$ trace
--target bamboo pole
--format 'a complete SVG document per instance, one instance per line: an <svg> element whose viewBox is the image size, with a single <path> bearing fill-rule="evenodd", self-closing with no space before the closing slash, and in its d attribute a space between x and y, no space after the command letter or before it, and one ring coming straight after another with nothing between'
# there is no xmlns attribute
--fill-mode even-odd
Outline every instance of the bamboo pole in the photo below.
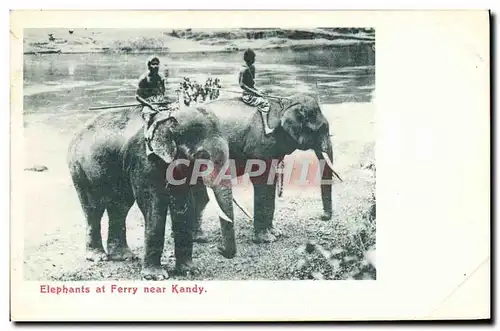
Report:
<svg viewBox="0 0 500 331"><path fill-rule="evenodd" d="M90 107L87 109L92 110L99 110L106 109L119 108L123 108L136 106L140 106L143 104L139 103L136 103L134 104L113 105L103 106L94 107ZM159 102L155 103L151 103L151 105L159 105L166 104L166 102Z"/></svg>
<svg viewBox="0 0 500 331"><path fill-rule="evenodd" d="M87 109L92 110L101 110L105 109L122 108L138 106L142 105L144 106L153 105L157 105L166 104L166 102L149 103L145 102L141 102L141 103L128 104L118 105L112 105L104 106L90 107ZM238 94L242 94L242 91L239 91L227 89L219 89L220 91ZM275 99L291 99L288 97L284 97L269 95L265 95L266 98ZM216 89L214 88L208 88L211 89Z"/></svg>
<svg viewBox="0 0 500 331"><path fill-rule="evenodd" d="M265 95L266 98L275 99L292 99L288 97L283 97L271 95ZM244 91L239 91L223 89L220 89L220 91L223 91L233 93L240 94ZM213 88L208 88L211 89L215 89Z"/></svg>

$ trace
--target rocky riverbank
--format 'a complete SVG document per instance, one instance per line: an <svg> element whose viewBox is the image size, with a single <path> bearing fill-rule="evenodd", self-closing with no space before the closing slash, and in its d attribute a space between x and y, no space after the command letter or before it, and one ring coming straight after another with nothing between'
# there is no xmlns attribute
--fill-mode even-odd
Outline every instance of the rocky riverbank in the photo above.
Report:
<svg viewBox="0 0 500 331"><path fill-rule="evenodd" d="M80 29L62 28L52 29L45 28L41 29L25 29L23 43L25 54L68 53L162 53L204 52L232 52L250 47L257 49L301 48L316 47L362 43L369 43L374 44L375 38L373 29L365 28L325 28L303 29L167 29Z"/></svg>

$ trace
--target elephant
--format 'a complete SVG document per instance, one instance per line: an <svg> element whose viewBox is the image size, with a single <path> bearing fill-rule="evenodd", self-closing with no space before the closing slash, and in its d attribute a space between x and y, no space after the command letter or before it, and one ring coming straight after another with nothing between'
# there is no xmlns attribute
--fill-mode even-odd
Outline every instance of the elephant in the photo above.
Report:
<svg viewBox="0 0 500 331"><path fill-rule="evenodd" d="M169 278L168 272L162 268L160 261L164 246L167 211L171 215L175 252L175 272L183 275L197 272L192 260L193 239L192 235L195 222L195 212L192 190L199 185L211 188L218 203L223 244L218 246L219 252L228 259L236 255L232 193L231 186L215 180L215 174L227 162L229 153L227 140L222 136L218 119L214 114L203 109L191 107L172 111L153 111L148 108L133 107L122 110L115 110L99 114L89 121L72 139L69 145L67 160L71 177L87 222L86 245L86 259L92 261L136 259L127 244L126 231L126 218L131 207L136 201L145 221L144 253L141 273L144 280L160 280ZM101 234L101 219L106 209L109 220L107 252L104 251ZM205 162L213 165L213 172L199 171L199 177L191 178L198 160L200 165Z"/></svg>
<svg viewBox="0 0 500 331"><path fill-rule="evenodd" d="M266 177L286 155L290 154L296 150L306 150L313 149L318 159L326 163L322 173L321 193L323 206L323 214L320 219L329 220L332 216L332 178L334 174L342 182L340 176L333 170L333 151L328 121L321 111L319 97L313 94L299 93L283 99L270 99L271 106L268 118L269 127L275 128L274 134L268 136L264 134L263 123L257 109L244 104L239 97L222 98L205 103L204 107L212 112L219 118L223 135L228 140L230 159L235 159L237 178L243 174L244 165L248 160L255 159L265 161L268 166L261 177L251 178L254 190L254 211L253 220L254 232L253 241L257 243L274 242L281 233L273 224L273 220L275 208L276 182L264 183L261 179ZM202 213L209 199L204 188L198 188L195 192L196 215L195 236L200 242L204 236L202 228Z"/></svg>

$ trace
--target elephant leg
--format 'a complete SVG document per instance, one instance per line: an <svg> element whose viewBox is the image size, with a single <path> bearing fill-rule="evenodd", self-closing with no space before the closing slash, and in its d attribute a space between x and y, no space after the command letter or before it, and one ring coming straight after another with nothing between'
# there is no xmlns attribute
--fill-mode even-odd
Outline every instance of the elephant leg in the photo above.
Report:
<svg viewBox="0 0 500 331"><path fill-rule="evenodd" d="M201 243L205 243L209 242L208 238L202 229L202 215L205 208L208 203L209 199L205 186L195 186L191 188L193 197L195 212L195 218L193 226L193 242ZM175 238L174 232L172 230L171 237Z"/></svg>
<svg viewBox="0 0 500 331"><path fill-rule="evenodd" d="M168 279L168 274L166 270L161 267L161 258L164 248L165 234L166 218L168 207L167 203L163 197L158 195L152 187L141 190L141 194L137 198L138 206L144 216L145 222L145 251L143 259L143 267L141 273L144 280L164 280Z"/></svg>
<svg viewBox="0 0 500 331"><path fill-rule="evenodd" d="M260 183L254 183L254 236L253 241L256 243L267 243L276 241L276 235L272 233L274 231L273 222L275 206L276 184L269 185Z"/></svg>
<svg viewBox="0 0 500 331"><path fill-rule="evenodd" d="M107 260L107 256L104 250L102 241L101 230L101 220L105 209L104 204L99 201L94 200L89 196L89 204L85 204L83 208L87 221L86 249L86 259L90 261L98 262Z"/></svg>
<svg viewBox="0 0 500 331"><path fill-rule="evenodd" d="M126 236L126 217L134 201L131 197L123 201L114 201L108 204L107 209L109 219L107 247L108 255L108 259L118 261L131 260L136 258L128 246Z"/></svg>
<svg viewBox="0 0 500 331"><path fill-rule="evenodd" d="M86 259L90 261L103 261L107 259L103 246L101 232L101 220L105 210L105 206L102 197L93 190L88 182L84 182L82 178L85 178L83 173L77 173L72 170L72 179L84 214L87 221L86 240Z"/></svg>
<svg viewBox="0 0 500 331"><path fill-rule="evenodd" d="M176 273L182 275L195 272L192 260L193 244L193 233L195 222L195 214L194 203L192 193L188 186L180 186L176 187L172 187L169 207L172 221L172 228L174 235L176 266Z"/></svg>
<svg viewBox="0 0 500 331"><path fill-rule="evenodd" d="M207 243L208 239L202 229L202 215L205 208L209 200L206 187L204 186L196 186L192 188L193 200L194 200L195 218L193 233L193 241L200 243Z"/></svg>

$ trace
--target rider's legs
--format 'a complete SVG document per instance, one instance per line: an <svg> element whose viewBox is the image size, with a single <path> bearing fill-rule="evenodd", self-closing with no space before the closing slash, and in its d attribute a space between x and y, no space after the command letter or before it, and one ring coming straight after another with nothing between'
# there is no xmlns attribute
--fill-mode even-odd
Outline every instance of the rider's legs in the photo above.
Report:
<svg viewBox="0 0 500 331"><path fill-rule="evenodd" d="M268 120L268 115L270 108L270 104L268 100L264 98L261 97L248 94L244 94L242 99L246 104L257 107L262 118L264 126L264 130L266 135L271 134L274 130L269 127Z"/></svg>

